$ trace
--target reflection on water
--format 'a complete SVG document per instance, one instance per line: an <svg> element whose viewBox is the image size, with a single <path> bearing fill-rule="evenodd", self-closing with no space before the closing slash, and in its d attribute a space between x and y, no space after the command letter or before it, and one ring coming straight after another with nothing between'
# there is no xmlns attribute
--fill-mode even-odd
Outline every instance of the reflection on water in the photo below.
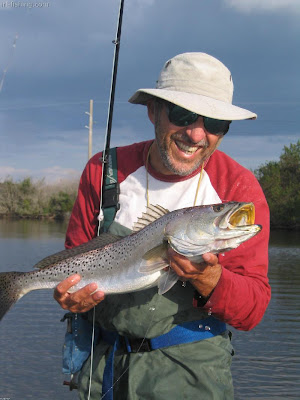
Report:
<svg viewBox="0 0 300 400"><path fill-rule="evenodd" d="M24 219L20 220L12 219L0 219L0 239L8 238L21 239L41 239L64 238L65 233L67 228L67 222L63 221L49 220L51 221L39 220L32 220Z"/></svg>
<svg viewBox="0 0 300 400"><path fill-rule="evenodd" d="M300 246L299 233L281 232L272 232L269 254L270 260L269 277L272 289L272 299L262 322L253 330L249 332L239 332L235 330L233 343L236 350L233 365L233 375L235 383L236 399L300 399L300 385L299 381L300 367Z"/></svg>
<svg viewBox="0 0 300 400"><path fill-rule="evenodd" d="M269 275L272 288L272 300L262 322L250 332L241 332L233 329L233 343L235 350L232 368L235 386L235 400L254 399L300 399L300 387L299 379L300 367L300 239L299 234L287 232L274 232L271 237L270 254L270 268ZM13 400L34 399L45 400L54 399L77 399L76 391L71 392L61 385L64 378L61 372L61 354L65 325L59 322L64 313L53 300L51 291L43 291L33 292L21 300L7 315L0 324L0 344L1 352L0 375L0 397L9 397ZM0 252L1 256L0 271L17 270L29 271L39 259L63 248L65 224L41 221L0 221Z"/></svg>

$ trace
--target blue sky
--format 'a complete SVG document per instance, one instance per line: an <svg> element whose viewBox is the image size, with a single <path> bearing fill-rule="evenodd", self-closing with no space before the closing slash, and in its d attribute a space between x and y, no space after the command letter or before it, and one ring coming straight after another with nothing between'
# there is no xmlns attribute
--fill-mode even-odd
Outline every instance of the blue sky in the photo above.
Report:
<svg viewBox="0 0 300 400"><path fill-rule="evenodd" d="M234 86L234 103L258 113L258 120L233 123L220 148L247 168L255 168L265 162L278 159L284 145L296 142L300 137L298 119L300 108L300 0L125 0L123 23L112 135L112 144L118 146L153 137L153 126L148 122L144 106L128 104L127 99L140 87L153 87L164 62L177 54L189 51L204 51L220 59L232 71ZM89 100L94 99L94 123L93 154L103 149L114 47L112 41L115 37L119 5L119 0L50 0L41 3L0 1L0 141L0 181L11 175L15 180L26 176L45 178L49 181L78 177L87 162L88 131L85 127L88 123Z"/></svg>

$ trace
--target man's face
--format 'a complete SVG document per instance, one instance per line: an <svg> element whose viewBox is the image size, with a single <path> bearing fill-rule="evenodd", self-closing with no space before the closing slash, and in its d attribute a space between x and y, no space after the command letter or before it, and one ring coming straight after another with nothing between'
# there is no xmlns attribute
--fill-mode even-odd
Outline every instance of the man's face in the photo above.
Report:
<svg viewBox="0 0 300 400"><path fill-rule="evenodd" d="M154 123L156 139L150 154L150 160L152 167L164 174L174 174L184 176L191 174L195 170L215 151L223 136L219 136L211 134L205 130L202 117L199 117L195 123L184 127L175 126L169 121L165 104L161 103L152 106L154 114L151 119L151 106L148 106L149 118Z"/></svg>

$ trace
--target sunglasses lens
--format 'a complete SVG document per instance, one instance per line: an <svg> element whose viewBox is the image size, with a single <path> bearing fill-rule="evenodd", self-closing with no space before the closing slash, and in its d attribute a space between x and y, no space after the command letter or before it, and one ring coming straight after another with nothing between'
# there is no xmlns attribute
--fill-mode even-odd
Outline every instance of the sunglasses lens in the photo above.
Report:
<svg viewBox="0 0 300 400"><path fill-rule="evenodd" d="M182 127L187 126L196 122L200 115L183 108L175 104L166 102L168 117L170 122L174 125ZM211 134L220 135L226 134L229 128L231 121L224 120L220 120L207 117L203 117L205 129Z"/></svg>
<svg viewBox="0 0 300 400"><path fill-rule="evenodd" d="M207 131L212 134L218 135L222 135L227 133L229 129L229 126L231 121L224 120L220 120L207 117L203 117L204 119L204 126Z"/></svg>
<svg viewBox="0 0 300 400"><path fill-rule="evenodd" d="M194 123L197 119L198 119L199 115L183 108L174 104L169 103L167 108L168 110L168 115L169 121L173 124L177 126L187 126Z"/></svg>

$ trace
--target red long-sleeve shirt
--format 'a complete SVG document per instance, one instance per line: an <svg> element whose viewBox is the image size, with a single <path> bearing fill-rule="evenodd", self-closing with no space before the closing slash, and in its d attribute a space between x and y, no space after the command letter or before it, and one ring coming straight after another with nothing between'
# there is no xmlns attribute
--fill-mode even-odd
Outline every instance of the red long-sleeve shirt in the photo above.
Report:
<svg viewBox="0 0 300 400"><path fill-rule="evenodd" d="M267 276L268 263L269 209L262 190L253 174L241 166L221 151L216 150L206 163L204 169L196 204L211 204L225 201L254 202L256 213L255 223L262 225L263 229L260 233L237 248L226 253L219 255L219 261L222 266L222 275L209 300L203 308L212 312L214 316L240 330L249 330L259 323L265 311L270 299L270 289ZM147 173L145 167L147 153L152 142L143 142L124 147L118 148L117 152L118 162L118 180L120 184L120 207L115 220L129 229L145 209L147 198ZM100 201L102 165L100 161L101 153L94 156L88 163L81 177L78 194L69 223L66 239L66 247L69 248L85 242L96 236ZM182 177L173 175L167 176L158 173L148 165L148 192L150 203L161 205L171 211L179 208L191 206L194 200L200 169L194 171L191 175Z"/></svg>

